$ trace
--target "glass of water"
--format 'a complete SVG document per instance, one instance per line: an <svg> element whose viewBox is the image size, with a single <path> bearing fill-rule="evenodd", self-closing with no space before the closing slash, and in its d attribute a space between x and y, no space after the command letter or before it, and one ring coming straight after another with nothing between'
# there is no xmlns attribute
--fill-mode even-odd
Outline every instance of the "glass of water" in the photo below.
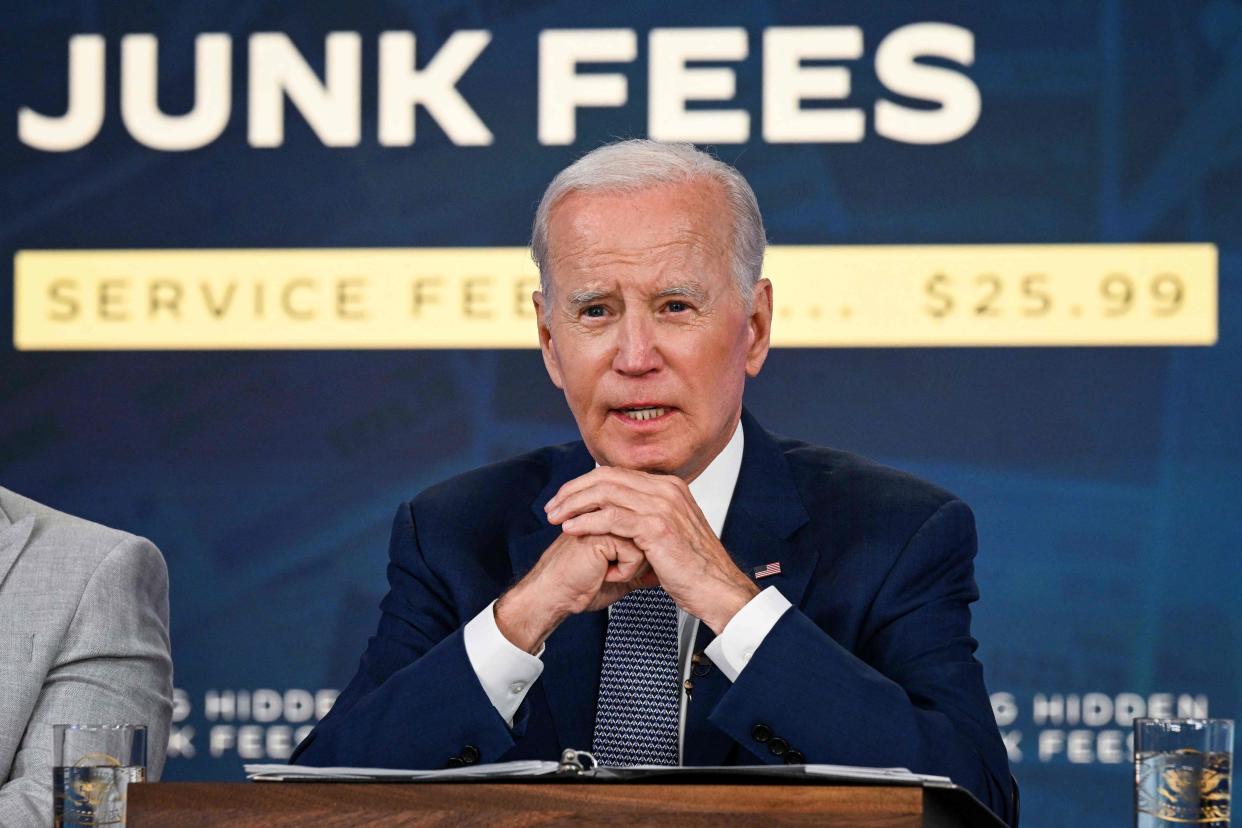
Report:
<svg viewBox="0 0 1242 828"><path fill-rule="evenodd" d="M127 785L131 782L144 782L146 773L147 731L144 725L99 725L68 724L53 726L54 750L54 823L56 828L78 828L82 826L114 826L121 828L125 825Z"/></svg>
<svg viewBox="0 0 1242 828"><path fill-rule="evenodd" d="M1231 765L1234 721L1222 719L1157 719L1141 718L1134 721L1136 828L1170 828L1189 824L1211 828L1228 828L1230 820Z"/></svg>

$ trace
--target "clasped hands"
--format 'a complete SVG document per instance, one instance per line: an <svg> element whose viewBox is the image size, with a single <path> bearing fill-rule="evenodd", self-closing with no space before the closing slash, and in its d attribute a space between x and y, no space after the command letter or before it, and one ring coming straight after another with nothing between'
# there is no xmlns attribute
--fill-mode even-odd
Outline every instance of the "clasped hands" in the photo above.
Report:
<svg viewBox="0 0 1242 828"><path fill-rule="evenodd" d="M677 477L611 467L600 467L565 484L545 507L549 522L563 530L527 575L500 598L495 607L496 624L509 641L530 653L537 653L545 640L568 615L603 609L636 588L662 586L676 604L720 634L728 622L760 589L735 565L696 504L686 483Z"/></svg>

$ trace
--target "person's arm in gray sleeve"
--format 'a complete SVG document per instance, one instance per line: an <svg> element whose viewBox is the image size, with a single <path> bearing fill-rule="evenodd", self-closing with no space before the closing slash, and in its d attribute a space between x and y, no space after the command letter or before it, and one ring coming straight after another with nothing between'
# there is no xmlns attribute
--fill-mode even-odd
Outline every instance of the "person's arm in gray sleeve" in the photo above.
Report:
<svg viewBox="0 0 1242 828"><path fill-rule="evenodd" d="M147 780L158 780L163 769L172 710L172 669L168 628L168 580L166 566L157 548L145 539L127 535L100 561L81 595L74 616L54 658L13 761L10 779L0 789L0 826L52 825L53 724L145 724L148 729Z"/></svg>

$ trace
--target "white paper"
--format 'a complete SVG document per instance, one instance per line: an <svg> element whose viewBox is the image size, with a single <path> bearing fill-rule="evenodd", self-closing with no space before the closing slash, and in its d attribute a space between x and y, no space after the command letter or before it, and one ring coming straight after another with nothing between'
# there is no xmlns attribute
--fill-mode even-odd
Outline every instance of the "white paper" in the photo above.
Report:
<svg viewBox="0 0 1242 828"><path fill-rule="evenodd" d="M249 779L259 781L311 780L423 780L548 775L556 772L558 764L554 762L531 760L523 760L492 764L475 765L449 769L427 770L345 767L327 767L297 766L277 764L245 764L244 769Z"/></svg>
<svg viewBox="0 0 1242 828"><path fill-rule="evenodd" d="M951 784L949 777L913 773L906 768L877 768L835 765L808 764L804 766L806 774L841 780L904 782L910 784L921 784L926 783Z"/></svg>
<svg viewBox="0 0 1242 828"><path fill-rule="evenodd" d="M314 780L405 780L410 781L555 775L559 768L557 762L529 760L500 763L466 766L459 768L428 770L345 767L318 767L275 764L246 764L244 768L248 778L257 781ZM801 765L775 765L708 767L635 766L619 769L621 776L640 775L644 772L687 772L689 776L715 772L731 775L757 774L766 776L815 777L826 781L861 782L916 785L929 784L952 784L948 777L912 773L906 768L879 768L817 764ZM600 778L609 778L613 769L600 768Z"/></svg>

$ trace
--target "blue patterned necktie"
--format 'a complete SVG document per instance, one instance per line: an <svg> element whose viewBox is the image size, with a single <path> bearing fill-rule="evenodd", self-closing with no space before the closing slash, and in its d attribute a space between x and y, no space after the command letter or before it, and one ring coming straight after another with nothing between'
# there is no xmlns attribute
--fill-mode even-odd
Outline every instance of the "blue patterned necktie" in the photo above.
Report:
<svg viewBox="0 0 1242 828"><path fill-rule="evenodd" d="M608 622L601 673L592 751L599 765L613 767L646 764L675 766L679 764L679 708L681 685L678 673L678 626L676 605L663 588L633 590L612 606Z"/></svg>

